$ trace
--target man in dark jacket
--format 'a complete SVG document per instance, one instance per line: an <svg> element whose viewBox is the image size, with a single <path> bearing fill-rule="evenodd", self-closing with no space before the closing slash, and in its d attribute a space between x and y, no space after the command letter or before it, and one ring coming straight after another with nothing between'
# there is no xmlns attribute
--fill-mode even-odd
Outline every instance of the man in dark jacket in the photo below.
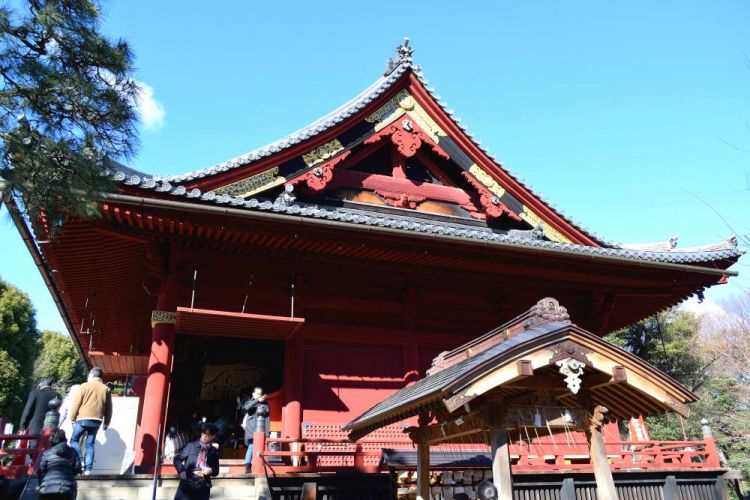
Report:
<svg viewBox="0 0 750 500"><path fill-rule="evenodd" d="M218 432L216 426L205 422L201 427L199 439L186 444L174 457L174 466L181 480L174 500L206 500L210 499L211 477L219 474L219 452L213 442Z"/></svg>
<svg viewBox="0 0 750 500"><path fill-rule="evenodd" d="M269 406L266 402L266 395L261 387L255 387L252 394L252 397L245 402L242 407L245 412L247 412L248 417L245 422L245 440L248 448L245 459L246 472L250 472L253 454L253 436L258 427L259 420L262 420L262 427L267 436L270 430L269 419Z"/></svg>
<svg viewBox="0 0 750 500"><path fill-rule="evenodd" d="M38 465L39 499L56 499L64 500L75 499L77 490L75 476L82 472L81 461L75 450L67 445L65 431L58 429L50 433L49 442L52 447L41 454Z"/></svg>
<svg viewBox="0 0 750 500"><path fill-rule="evenodd" d="M20 428L29 430L31 434L38 434L41 432L46 414L49 409L48 404L52 399L57 398L62 400L60 394L51 387L53 380L48 377L44 377L40 381L36 389L32 390L29 395L21 417Z"/></svg>

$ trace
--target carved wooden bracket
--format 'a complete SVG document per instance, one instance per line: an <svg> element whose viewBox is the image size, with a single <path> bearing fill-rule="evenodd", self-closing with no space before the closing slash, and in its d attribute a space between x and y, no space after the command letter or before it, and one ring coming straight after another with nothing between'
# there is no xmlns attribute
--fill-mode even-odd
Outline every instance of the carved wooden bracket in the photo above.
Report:
<svg viewBox="0 0 750 500"><path fill-rule="evenodd" d="M466 390L463 390L449 398L443 400L443 404L444 404L449 413L451 413L469 402L474 398L466 395Z"/></svg>
<svg viewBox="0 0 750 500"><path fill-rule="evenodd" d="M304 182L310 190L314 192L320 192L326 187L333 177L333 169L350 155L351 151L347 150L335 157L316 166L304 174L289 181L288 184L293 186Z"/></svg>
<svg viewBox="0 0 750 500"><path fill-rule="evenodd" d="M501 202L499 197L491 192L479 181L467 172L462 172L463 177L469 182L479 195L481 205L484 209L484 214L479 214L471 213L476 218L485 218L479 215L483 215L491 219L498 218L504 214L506 214L511 218L518 221L522 220L519 215L510 210L506 205Z"/></svg>
<svg viewBox="0 0 750 500"><path fill-rule="evenodd" d="M382 190L376 189L375 192L382 197L388 205L399 208L409 208L413 209L417 207L417 205L427 199L425 196L414 195L403 193Z"/></svg>
<svg viewBox="0 0 750 500"><path fill-rule="evenodd" d="M586 348L585 348L577 343L570 340L565 341L553 346L552 345L553 355L550 359L550 364L554 364L561 360L571 358L585 365L590 365L590 362L586 356L592 351Z"/></svg>
<svg viewBox="0 0 750 500"><path fill-rule="evenodd" d="M423 143L428 145L437 155L447 160L451 157L436 143L407 115L403 115L402 119L390 124L374 134L374 135L365 140L364 144L374 144L386 138L390 138L392 142L397 148L398 152L405 157L409 158L415 155Z"/></svg>
<svg viewBox="0 0 750 500"><path fill-rule="evenodd" d="M158 324L176 324L176 312L165 311L157 310L153 310L151 317L151 327L154 328Z"/></svg>
<svg viewBox="0 0 750 500"><path fill-rule="evenodd" d="M570 391L574 394L578 393L581 387L583 370L584 364L573 358L566 358L556 362L556 364L559 368L560 373L565 376L565 382Z"/></svg>
<svg viewBox="0 0 750 500"><path fill-rule="evenodd" d="M589 429L593 431L594 430L601 430L601 429L608 419L607 414L609 413L609 409L601 405L597 405L594 409L589 422Z"/></svg>

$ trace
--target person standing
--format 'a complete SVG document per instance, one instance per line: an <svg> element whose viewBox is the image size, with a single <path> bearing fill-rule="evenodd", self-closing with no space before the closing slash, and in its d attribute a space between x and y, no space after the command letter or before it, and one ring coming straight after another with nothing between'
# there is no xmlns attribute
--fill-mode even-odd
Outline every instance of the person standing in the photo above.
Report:
<svg viewBox="0 0 750 500"><path fill-rule="evenodd" d="M65 432L59 428L50 433L49 440L50 448L41 454L37 467L39 486L39 500L75 500L77 492L77 488L75 476L81 473L81 461L79 456L73 448L67 445Z"/></svg>
<svg viewBox="0 0 750 500"><path fill-rule="evenodd" d="M174 466L180 478L180 482L174 500L206 500L210 499L211 477L219 474L219 450L212 444L218 431L214 424L204 423L200 429L200 438L185 445L174 457Z"/></svg>
<svg viewBox="0 0 750 500"><path fill-rule="evenodd" d="M247 446L247 452L245 458L245 471L250 473L253 455L253 436L257 428L259 420L264 419L263 428L267 436L269 431L269 406L266 402L267 397L261 387L255 387L252 394L251 398L246 401L242 407L247 414L247 418L245 422L245 439Z"/></svg>
<svg viewBox="0 0 750 500"><path fill-rule="evenodd" d="M45 415L49 409L48 402L55 398L62 399L59 393L51 387L53 383L53 379L49 377L44 377L39 382L37 388L31 391L29 395L21 417L20 428L27 429L32 434L39 434L43 427Z"/></svg>
<svg viewBox="0 0 750 500"><path fill-rule="evenodd" d="M87 382L81 385L72 402L70 410L70 420L74 426L70 444L80 457L81 453L79 442L82 436L86 435L85 446L86 444L85 456L84 475L90 475L93 467L96 435L101 426L105 431L110 423L112 415L112 405L110 389L101 381L102 369L95 367L90 370Z"/></svg>

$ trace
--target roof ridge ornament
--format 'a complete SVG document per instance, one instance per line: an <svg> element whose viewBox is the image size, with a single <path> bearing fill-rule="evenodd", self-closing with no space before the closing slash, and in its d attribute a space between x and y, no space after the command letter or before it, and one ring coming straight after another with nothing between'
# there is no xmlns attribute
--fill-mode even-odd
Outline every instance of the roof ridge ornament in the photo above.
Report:
<svg viewBox="0 0 750 500"><path fill-rule="evenodd" d="M526 328L537 325L542 323L562 321L569 321L570 318L566 308L560 305L557 299L550 297L546 297L537 302L528 312L528 316L525 323Z"/></svg>
<svg viewBox="0 0 750 500"><path fill-rule="evenodd" d="M404 42L396 47L396 56L388 59L386 63L386 67L383 76L387 76L394 72L400 65L405 63L412 64L412 56L414 49L408 45L410 41L409 36L404 36Z"/></svg>

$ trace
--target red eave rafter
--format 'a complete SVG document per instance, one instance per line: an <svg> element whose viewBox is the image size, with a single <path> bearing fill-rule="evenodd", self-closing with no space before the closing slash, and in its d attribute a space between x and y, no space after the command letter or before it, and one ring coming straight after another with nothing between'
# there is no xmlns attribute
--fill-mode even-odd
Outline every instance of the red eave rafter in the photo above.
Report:
<svg viewBox="0 0 750 500"><path fill-rule="evenodd" d="M358 112L322 133L275 154L270 155L255 162L249 167L240 167L225 173L197 180L186 186L187 189L197 188L203 191L208 191L230 183L235 182L271 167L286 162L336 138L344 131L354 126L392 98L403 87L408 80L409 71L395 81L391 88Z"/></svg>
<svg viewBox="0 0 750 500"><path fill-rule="evenodd" d="M87 355L93 367L94 365L102 368L105 374L110 375L144 375L148 374L149 354L123 354L115 352L89 351Z"/></svg>
<svg viewBox="0 0 750 500"><path fill-rule="evenodd" d="M304 323L304 318L285 317L227 311L223 311L178 307L176 318L176 331L180 333L201 335L231 337L280 340L285 340L292 336Z"/></svg>
<svg viewBox="0 0 750 500"><path fill-rule="evenodd" d="M599 244L566 221L522 186L505 171L497 167L496 163L475 145L457 126L424 88L415 75L409 72L409 82L408 89L414 98L428 111L430 115L451 137L479 166L493 175L499 183L521 202L531 208L539 215L550 222L556 229L576 243L591 246L599 247Z"/></svg>

